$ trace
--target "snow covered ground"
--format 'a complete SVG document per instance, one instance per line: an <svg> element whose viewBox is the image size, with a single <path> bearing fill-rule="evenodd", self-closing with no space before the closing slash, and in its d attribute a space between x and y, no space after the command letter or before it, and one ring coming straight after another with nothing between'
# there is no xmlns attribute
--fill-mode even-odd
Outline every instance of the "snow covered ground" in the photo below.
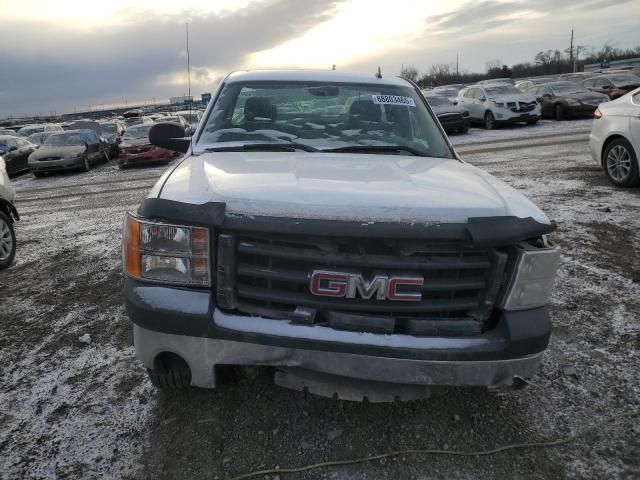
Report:
<svg viewBox="0 0 640 480"><path fill-rule="evenodd" d="M149 383L132 347L131 325L124 312L121 295L120 230L124 213L138 204L164 168L119 171L112 163L87 173L57 175L34 181L29 175L15 179L22 220L16 225L19 244L15 265L0 274L0 478L225 478L259 468L296 466L408 448L471 450L563 437L608 416L640 408L640 220L640 189L616 189L610 185L587 151L588 120L484 131L475 129L452 138L464 160L485 169L520 190L543 208L559 227L553 238L563 249L562 264L551 305L555 331L540 372L525 390L499 394L475 390L447 390L429 400L399 404L355 404L308 396L273 386L265 372L249 372L214 390L171 395L159 393ZM618 423L574 443L549 449L530 449L484 457L466 457L405 455L396 459L321 470L290 476L295 479L506 478L640 478L640 423ZM90 334L91 344L78 341L83 334ZM567 135L553 141L549 133Z"/></svg>
<svg viewBox="0 0 640 480"><path fill-rule="evenodd" d="M525 138L545 139L551 136L569 134L588 134L591 129L592 121L591 117L586 119L582 119L559 122L552 120L540 120L536 125L518 124L503 126L493 130L485 130L475 125L465 134L451 134L450 139L453 145L459 145L477 143L482 143Z"/></svg>

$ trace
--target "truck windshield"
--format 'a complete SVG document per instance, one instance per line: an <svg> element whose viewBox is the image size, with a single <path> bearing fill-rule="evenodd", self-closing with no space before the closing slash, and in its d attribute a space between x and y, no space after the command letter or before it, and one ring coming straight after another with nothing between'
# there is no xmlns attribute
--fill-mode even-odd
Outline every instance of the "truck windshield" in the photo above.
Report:
<svg viewBox="0 0 640 480"><path fill-rule="evenodd" d="M274 143L294 143L311 151L344 151L368 153L407 154L445 158L454 158L445 139L417 91L409 86L346 83L264 81L232 83L224 87L207 119L194 148L209 149L233 148L242 145Z"/></svg>

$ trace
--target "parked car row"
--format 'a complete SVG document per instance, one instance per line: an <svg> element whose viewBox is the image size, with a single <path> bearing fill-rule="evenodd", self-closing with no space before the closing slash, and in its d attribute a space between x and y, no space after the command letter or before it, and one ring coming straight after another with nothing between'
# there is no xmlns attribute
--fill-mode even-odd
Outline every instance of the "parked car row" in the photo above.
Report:
<svg viewBox="0 0 640 480"><path fill-rule="evenodd" d="M175 156L175 152L152 146L148 139L148 133L151 126L157 123L173 123L179 125L189 136L194 133L203 113L197 110L190 111L162 112L151 115L144 115L142 110L135 109L126 112L120 117L105 118L99 121L89 120L78 120L61 124L33 124L14 129L4 128L0 129L0 154L4 159L7 174L12 176L25 171L30 171L38 178L49 172L76 169L87 171L96 163L117 157L120 168L141 164L170 162Z"/></svg>
<svg viewBox="0 0 640 480"><path fill-rule="evenodd" d="M438 97L447 99L452 105L446 107L459 106L462 111L468 111L468 123L483 125L487 130L501 124L524 122L528 124L534 124L542 117L555 119L559 121L569 118L591 116L600 104L620 97L640 86L640 77L626 71L609 71L604 73L585 72L521 79L517 81L507 78L497 78L480 81L473 85L451 84L424 91L433 107L437 102L442 108L443 102L434 99Z"/></svg>

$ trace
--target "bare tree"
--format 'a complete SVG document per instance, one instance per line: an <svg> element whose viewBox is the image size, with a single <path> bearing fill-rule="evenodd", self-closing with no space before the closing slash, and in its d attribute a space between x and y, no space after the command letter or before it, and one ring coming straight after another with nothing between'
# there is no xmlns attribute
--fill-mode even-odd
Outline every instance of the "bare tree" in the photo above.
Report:
<svg viewBox="0 0 640 480"><path fill-rule="evenodd" d="M417 81L419 75L419 71L412 65L407 65L402 68L401 75L415 82Z"/></svg>
<svg viewBox="0 0 640 480"><path fill-rule="evenodd" d="M492 59L487 61L485 65L486 67L486 71L489 72L500 69L502 65L502 63L500 59Z"/></svg>
<svg viewBox="0 0 640 480"><path fill-rule="evenodd" d="M450 65L446 64L436 64L430 67L430 75L433 77L449 76L450 75L452 70Z"/></svg>

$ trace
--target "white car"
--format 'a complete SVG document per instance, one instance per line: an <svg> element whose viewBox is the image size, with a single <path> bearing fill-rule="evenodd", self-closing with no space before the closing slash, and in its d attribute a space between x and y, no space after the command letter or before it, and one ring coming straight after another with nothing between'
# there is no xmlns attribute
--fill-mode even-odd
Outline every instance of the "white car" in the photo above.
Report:
<svg viewBox="0 0 640 480"><path fill-rule="evenodd" d="M601 104L594 113L594 120L590 137L590 149L592 157L603 169L608 178L614 185L624 187L634 186L640 184L640 88L639 88L615 100Z"/></svg>
<svg viewBox="0 0 640 480"><path fill-rule="evenodd" d="M13 202L15 197L15 193L11 185L6 169L6 165L4 159L0 156L0 270L4 269L10 266L15 256L16 246L16 240L13 226L14 220L19 220L19 216Z"/></svg>
<svg viewBox="0 0 640 480"><path fill-rule="evenodd" d="M506 387L532 376L540 362L551 332L547 300L553 286L560 251L546 237L556 228L543 212L513 188L459 158L418 88L405 79L329 71L277 71L238 71L222 81L192 139L178 124L157 122L149 131L149 140L158 147L177 150L186 155L160 179L136 212L126 216L123 241L126 304L133 326L137 356L148 369L152 382L160 388L216 387L216 365L256 365L277 367L276 384L320 394L355 400L384 401L423 395L425 385Z"/></svg>
<svg viewBox="0 0 640 480"><path fill-rule="evenodd" d="M541 107L533 94L524 93L514 86L502 84L489 84L487 85L474 85L461 90L458 95L458 104L469 111L471 123L482 123L486 129L493 129L498 124L525 122L529 124L537 123L541 115Z"/></svg>

